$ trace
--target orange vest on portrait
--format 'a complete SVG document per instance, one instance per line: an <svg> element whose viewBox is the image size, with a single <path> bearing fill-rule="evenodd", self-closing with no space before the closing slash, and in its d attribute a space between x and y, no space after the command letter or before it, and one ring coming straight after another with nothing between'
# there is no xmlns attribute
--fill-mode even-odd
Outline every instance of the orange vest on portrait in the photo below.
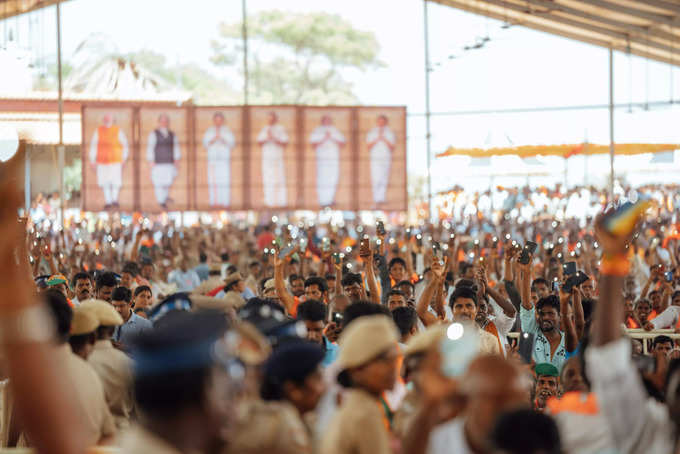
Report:
<svg viewBox="0 0 680 454"><path fill-rule="evenodd" d="M98 127L98 137L96 162L99 164L103 164L120 163L122 160L122 151L123 147L119 139L119 126L113 124L111 127L101 126Z"/></svg>

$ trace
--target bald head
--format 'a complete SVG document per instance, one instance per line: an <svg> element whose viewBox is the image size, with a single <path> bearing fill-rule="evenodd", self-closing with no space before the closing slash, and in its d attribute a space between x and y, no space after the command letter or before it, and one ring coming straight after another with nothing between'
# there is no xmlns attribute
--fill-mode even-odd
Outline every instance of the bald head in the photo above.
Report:
<svg viewBox="0 0 680 454"><path fill-rule="evenodd" d="M465 416L465 428L472 444L480 450L488 449L489 444L489 437L497 416L504 412L529 407L530 401L529 395L530 383L521 369L515 364L500 356L485 355L477 358L471 362L462 381L461 391L465 394L466 401Z"/></svg>

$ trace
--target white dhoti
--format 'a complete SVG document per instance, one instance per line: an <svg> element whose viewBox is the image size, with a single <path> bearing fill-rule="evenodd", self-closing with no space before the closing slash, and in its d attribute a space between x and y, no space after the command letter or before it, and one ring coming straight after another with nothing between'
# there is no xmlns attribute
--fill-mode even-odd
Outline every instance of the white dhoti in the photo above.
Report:
<svg viewBox="0 0 680 454"><path fill-rule="evenodd" d="M170 188L177 175L177 170L174 164L169 164L155 164L152 168L151 175L151 179L155 189L155 194L158 202L161 206L166 203L168 198Z"/></svg>
<svg viewBox="0 0 680 454"><path fill-rule="evenodd" d="M209 196L209 201L211 206L229 206L230 202L230 168L231 164L228 159L229 155L227 152L227 160L222 159L216 160L208 160L208 174Z"/></svg>
<svg viewBox="0 0 680 454"><path fill-rule="evenodd" d="M262 147L262 179L264 195L264 205L271 207L281 207L287 205L287 192L285 176L285 171L283 155L284 148L274 143L265 143Z"/></svg>
<svg viewBox="0 0 680 454"><path fill-rule="evenodd" d="M118 202L119 193L122 185L122 163L111 163L109 164L97 164L96 170L97 178L97 183L103 191L106 205L110 205Z"/></svg>
<svg viewBox="0 0 680 454"><path fill-rule="evenodd" d="M386 193L388 185L391 166L391 152L388 146L382 142L378 142L371 148L370 152L371 164L370 162L371 179L374 203L384 203L386 200Z"/></svg>
<svg viewBox="0 0 680 454"><path fill-rule="evenodd" d="M335 197L339 180L340 152L338 145L331 142L326 142L316 147L317 171L317 188L320 206L323 207L331 206L335 201Z"/></svg>

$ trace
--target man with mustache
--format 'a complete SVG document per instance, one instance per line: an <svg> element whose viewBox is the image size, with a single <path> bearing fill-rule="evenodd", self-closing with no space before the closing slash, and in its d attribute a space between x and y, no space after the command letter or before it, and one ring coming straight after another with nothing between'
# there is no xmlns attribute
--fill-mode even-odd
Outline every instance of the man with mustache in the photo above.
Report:
<svg viewBox="0 0 680 454"><path fill-rule="evenodd" d="M547 402L549 399L557 395L558 387L558 371L552 364L542 363L535 366L536 377L534 405L534 409L541 412L545 410Z"/></svg>
<svg viewBox="0 0 680 454"><path fill-rule="evenodd" d="M535 306L530 297L530 264L524 265L520 264L523 273L522 286L522 303L520 310L521 329L523 333L532 334L534 341L531 358L536 364L547 363L552 364L560 372L566 359L565 334L559 329L560 323L560 298L555 295L550 295L539 298Z"/></svg>
<svg viewBox="0 0 680 454"><path fill-rule="evenodd" d="M75 298L71 301L74 303L74 306L78 306L81 302L87 300L93 296L93 284L90 275L84 272L78 272L73 276L72 281L72 288L75 294Z"/></svg>
<svg viewBox="0 0 680 454"><path fill-rule="evenodd" d="M501 354L500 348L497 338L493 335L483 330L475 323L478 307L477 295L473 289L466 287L458 287L452 294L449 302L453 315L453 322L472 322L478 331L480 354Z"/></svg>

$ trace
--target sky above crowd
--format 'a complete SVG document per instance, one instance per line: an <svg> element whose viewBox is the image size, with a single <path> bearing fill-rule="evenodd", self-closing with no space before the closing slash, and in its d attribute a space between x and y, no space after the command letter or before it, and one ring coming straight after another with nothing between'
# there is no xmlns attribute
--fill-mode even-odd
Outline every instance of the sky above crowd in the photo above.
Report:
<svg viewBox="0 0 680 454"><path fill-rule="evenodd" d="M431 62L432 151L437 154L451 145L459 147L481 147L584 142L609 143L608 113L607 109L510 114L441 115L446 112L527 107L590 105L606 105L609 100L608 50L516 26L504 28L503 23L431 3L429 29ZM408 123L408 167L412 175L426 174L424 77L423 4L421 0L342 0L299 0L284 2L276 0L247 0L248 13L281 8L296 12L322 11L338 14L360 29L374 32L380 45L379 59L387 65L364 73L353 71L347 73L362 104L405 105L410 115ZM62 6L64 54L69 56L88 35L98 32L111 36L122 53L148 49L162 53L171 61L183 63L194 62L212 71L210 41L216 37L219 22L238 22L241 17L241 1L117 0L115 4L102 0L71 0ZM680 85L680 69L615 52L615 103L665 101L676 98ZM676 107L617 109L615 117L616 141L680 143L680 134L677 126L680 110ZM473 174L464 158L447 158L433 166L434 189L443 189ZM579 183L587 173L590 181L600 181L606 173L607 158L597 157L584 162L580 157L569 162L570 183ZM621 169L639 168L650 160L646 158L621 158ZM563 163L549 160L540 172L562 171ZM509 161L503 165L511 172L525 169L521 163ZM463 50L485 37L490 38L481 49ZM49 37L52 24L47 21L45 33Z"/></svg>

